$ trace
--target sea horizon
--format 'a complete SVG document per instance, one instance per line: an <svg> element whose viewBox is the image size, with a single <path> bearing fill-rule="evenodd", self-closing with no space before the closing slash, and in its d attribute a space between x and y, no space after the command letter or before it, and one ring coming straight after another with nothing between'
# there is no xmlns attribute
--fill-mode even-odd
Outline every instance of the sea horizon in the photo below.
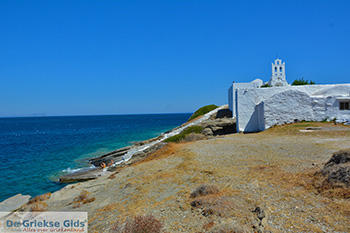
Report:
<svg viewBox="0 0 350 233"><path fill-rule="evenodd" d="M125 146L131 145L135 142L150 139L176 127L187 121L191 113L172 113L158 114L129 114L107 115L64 116L24 117L0 117L0 180L3 186L3 190L0 194L0 202L19 193L34 196L44 193L57 191L66 185L58 183L58 176L62 174L91 166L88 162L89 158L96 157Z"/></svg>
<svg viewBox="0 0 350 233"><path fill-rule="evenodd" d="M124 116L133 115L156 115L175 114L192 114L192 112L171 112L169 113L166 112L162 113L124 113L106 114L86 114L68 115L29 115L11 116L0 116L0 120L2 118L31 118L50 117L78 117L101 116Z"/></svg>

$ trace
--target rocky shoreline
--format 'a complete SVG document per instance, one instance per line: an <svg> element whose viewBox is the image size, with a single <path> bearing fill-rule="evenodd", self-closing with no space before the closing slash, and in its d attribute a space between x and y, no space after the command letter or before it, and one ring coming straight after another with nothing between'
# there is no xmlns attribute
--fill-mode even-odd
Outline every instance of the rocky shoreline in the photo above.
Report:
<svg viewBox="0 0 350 233"><path fill-rule="evenodd" d="M231 134L220 136L215 136L227 131L224 126L227 120L216 115L197 123L204 129L200 135L204 138L191 140L187 138L179 143L168 143L159 150L147 156L139 155L117 166L106 167L103 175L96 179L69 184L60 190L35 197L16 210L21 211L83 211L89 213L89 232L117 232L115 226L122 227L136 217L151 216L162 224L162 232L289 232L349 232L350 226L349 210L350 206L349 197L350 127L324 122L301 122L272 128L256 134ZM123 151L106 154L104 158ZM203 131L214 134L207 136ZM143 146L147 144L141 143L136 146Z"/></svg>
<svg viewBox="0 0 350 233"><path fill-rule="evenodd" d="M106 175L115 170L117 167L132 163L158 150L167 144L163 140L180 133L189 126L197 125L203 128L203 134L207 137L227 134L235 132L235 121L232 117L232 114L226 105L219 107L200 117L189 122L187 122L173 129L163 133L157 137L135 143L131 146L127 146L105 154L101 156L89 159L89 163L94 166L93 168L64 175L59 178L59 182L64 183L68 183L77 182L95 179L101 176Z"/></svg>
<svg viewBox="0 0 350 233"><path fill-rule="evenodd" d="M168 138L174 136L180 133L189 126L200 126L204 129L201 134L202 138L210 138L218 135L222 135L235 132L235 119L233 119L227 105L225 105L217 108L204 115L193 120L185 123L156 137L147 140L136 142L129 146L123 147L118 149L94 158L90 158L89 163L94 167L84 169L68 174L63 175L59 177L59 183L75 183L78 185L82 182L93 180L105 176L110 176L115 173L115 171L122 167L128 166L147 157L167 145L169 143L163 142ZM18 194L7 199L0 203L0 211L10 212L14 211L27 202L32 199L32 196Z"/></svg>

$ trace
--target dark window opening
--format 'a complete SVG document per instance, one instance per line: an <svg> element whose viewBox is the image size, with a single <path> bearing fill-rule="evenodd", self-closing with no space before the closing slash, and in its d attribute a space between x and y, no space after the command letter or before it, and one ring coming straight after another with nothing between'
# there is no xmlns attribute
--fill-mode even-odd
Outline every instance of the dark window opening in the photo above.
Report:
<svg viewBox="0 0 350 233"><path fill-rule="evenodd" d="M348 102L340 102L339 109L342 110L350 110L350 101Z"/></svg>
<svg viewBox="0 0 350 233"><path fill-rule="evenodd" d="M277 67L275 67L275 72L277 72Z"/></svg>
<svg viewBox="0 0 350 233"><path fill-rule="evenodd" d="M282 67L280 67L280 72L282 72Z"/></svg>

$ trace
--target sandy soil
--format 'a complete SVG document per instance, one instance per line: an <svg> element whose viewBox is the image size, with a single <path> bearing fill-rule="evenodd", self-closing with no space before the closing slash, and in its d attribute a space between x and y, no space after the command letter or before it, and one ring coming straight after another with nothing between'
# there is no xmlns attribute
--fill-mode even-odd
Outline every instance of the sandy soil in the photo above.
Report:
<svg viewBox="0 0 350 233"><path fill-rule="evenodd" d="M230 230L238 232L310 232L350 232L350 200L318 193L309 183L313 173L320 168L330 158L332 153L341 149L350 148L350 127L335 126L330 123L298 123L284 126L275 127L264 132L253 134L236 134L188 143L170 144L141 161L118 169L110 175L93 180L70 185L29 205L24 209L39 210L64 210L89 211L89 232L107 232L115 224L122 224L128 218L139 215L151 214L161 221L165 232L226 232ZM215 185L220 192L192 199L189 194L202 184ZM327 130L317 130L310 132L299 132L309 126L327 127ZM263 211L262 215L255 211L258 206ZM199 204L194 206L193 201Z"/></svg>

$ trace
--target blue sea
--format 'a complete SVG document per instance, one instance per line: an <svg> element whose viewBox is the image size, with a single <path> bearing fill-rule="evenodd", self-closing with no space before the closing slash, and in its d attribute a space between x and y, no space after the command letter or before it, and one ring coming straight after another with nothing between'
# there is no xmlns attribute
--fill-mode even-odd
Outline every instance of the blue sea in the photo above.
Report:
<svg viewBox="0 0 350 233"><path fill-rule="evenodd" d="M90 166L87 159L100 155L131 144L136 141L145 140L154 137L183 123L189 118L191 114L149 114L145 115L122 115L88 116L42 117L0 118L0 182L1 186L0 201L19 193L35 196L43 193L56 191L65 185L57 183L58 175L80 168Z"/></svg>

